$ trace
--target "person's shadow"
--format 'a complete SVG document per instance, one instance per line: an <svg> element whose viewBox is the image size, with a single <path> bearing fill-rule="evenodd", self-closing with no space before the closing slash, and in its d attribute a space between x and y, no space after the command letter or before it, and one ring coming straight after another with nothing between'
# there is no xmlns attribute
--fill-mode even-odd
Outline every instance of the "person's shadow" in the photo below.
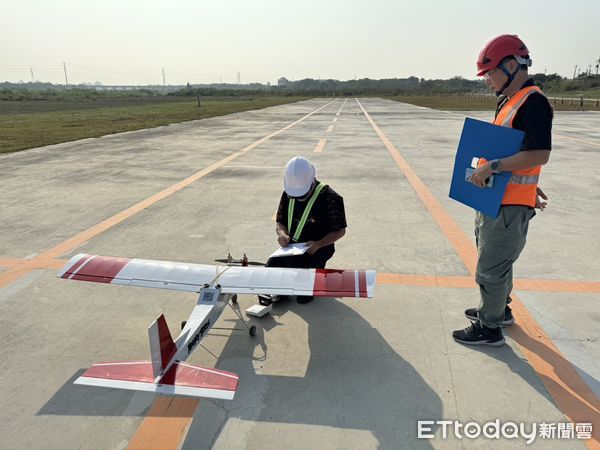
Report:
<svg viewBox="0 0 600 450"><path fill-rule="evenodd" d="M225 402L216 400L203 401L195 414L182 449L211 448L230 419L239 419L235 423L243 433L244 421L319 425L327 427L369 431L382 449L411 448L432 448L431 443L425 439L417 440L417 420L442 420L443 408L441 400L415 369L390 347L380 333L361 316L344 303L335 299L317 299L310 304L300 305L291 300L274 303L271 315L255 321L260 330L254 340L230 337L215 367L240 374L240 384L234 400ZM284 321L282 317L291 312L299 316L308 324L308 343L289 343L290 352L299 345L307 345L310 358L304 376L260 375L255 370L269 354L263 335ZM255 346L261 346L254 363L250 357ZM340 448L352 445L352 440L345 445L340 441ZM298 442L296 446L303 447L309 444ZM288 353L283 359L294 359ZM293 340L294 336L287 335L286 339ZM305 339L301 334L296 339Z"/></svg>

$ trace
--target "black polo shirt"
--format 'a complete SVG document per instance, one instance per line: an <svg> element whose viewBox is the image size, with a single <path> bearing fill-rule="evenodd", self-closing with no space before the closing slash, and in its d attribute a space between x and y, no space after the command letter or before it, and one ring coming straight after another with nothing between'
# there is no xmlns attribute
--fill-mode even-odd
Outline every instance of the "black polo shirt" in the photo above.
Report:
<svg viewBox="0 0 600 450"><path fill-rule="evenodd" d="M538 92L533 92L526 100L523 105L519 108L513 121L513 128L524 131L525 135L522 145L521 150L551 150L551 134L553 115L553 110L547 98ZM501 108L508 100L508 96L502 96L497 103L496 116L497 116ZM535 86L533 79L529 79L522 87Z"/></svg>
<svg viewBox="0 0 600 450"><path fill-rule="evenodd" d="M300 236L298 242L316 241L321 239L331 232L337 231L347 227L343 198L328 186L325 186L319 194L312 208L306 223ZM281 223L288 227L288 212L289 198L284 190L281 197L276 217L277 222ZM292 238L309 199L302 201L296 200L292 220L292 229L287 231Z"/></svg>

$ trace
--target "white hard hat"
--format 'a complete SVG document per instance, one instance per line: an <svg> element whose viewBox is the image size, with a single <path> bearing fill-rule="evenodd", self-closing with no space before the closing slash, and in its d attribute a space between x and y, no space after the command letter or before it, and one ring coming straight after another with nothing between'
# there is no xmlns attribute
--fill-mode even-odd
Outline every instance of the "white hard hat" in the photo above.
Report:
<svg viewBox="0 0 600 450"><path fill-rule="evenodd" d="M287 164L284 176L284 189L287 194L292 197L301 197L308 193L315 178L316 172L315 168L311 162L305 158L299 156L291 159Z"/></svg>

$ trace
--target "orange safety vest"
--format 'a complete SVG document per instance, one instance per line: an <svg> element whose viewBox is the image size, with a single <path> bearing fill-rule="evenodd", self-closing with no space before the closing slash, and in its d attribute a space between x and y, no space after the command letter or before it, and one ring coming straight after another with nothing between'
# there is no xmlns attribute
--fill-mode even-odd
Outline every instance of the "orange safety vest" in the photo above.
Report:
<svg viewBox="0 0 600 450"><path fill-rule="evenodd" d="M537 186L541 169L541 165L526 169L513 171L501 203L504 205L526 205L535 208L537 196ZM512 128L514 119L519 109L531 94L537 92L544 95L538 86L529 86L520 90L505 103L493 122L493 124ZM486 161L480 160L480 164Z"/></svg>

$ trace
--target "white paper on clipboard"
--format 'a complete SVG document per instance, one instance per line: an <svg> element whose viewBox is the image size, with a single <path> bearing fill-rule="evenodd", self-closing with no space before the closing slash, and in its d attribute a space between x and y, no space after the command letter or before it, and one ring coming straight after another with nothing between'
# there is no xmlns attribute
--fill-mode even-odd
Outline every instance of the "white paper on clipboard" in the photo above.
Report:
<svg viewBox="0 0 600 450"><path fill-rule="evenodd" d="M306 253L309 247L307 243L303 242L304 243L298 243L289 245L285 247L282 247L278 249L272 254L269 256L272 257L297 256Z"/></svg>

